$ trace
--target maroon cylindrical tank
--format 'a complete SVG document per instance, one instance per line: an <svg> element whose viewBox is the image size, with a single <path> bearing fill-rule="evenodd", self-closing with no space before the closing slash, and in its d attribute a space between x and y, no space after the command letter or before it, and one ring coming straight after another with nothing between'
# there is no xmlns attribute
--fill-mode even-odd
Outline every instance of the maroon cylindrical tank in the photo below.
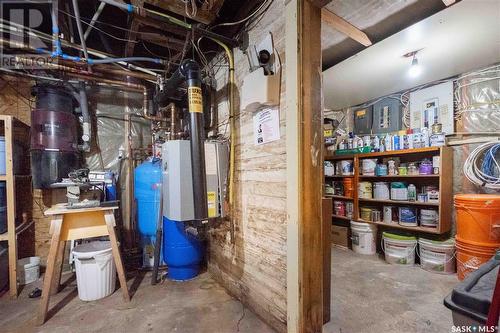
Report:
<svg viewBox="0 0 500 333"><path fill-rule="evenodd" d="M36 97L36 106L31 115L31 160L33 184L34 188L49 188L51 184L58 182L67 177L69 172L78 168L80 164L79 162L77 120L75 113L74 115L75 102L72 95L65 87L46 84L42 84L33 87L33 93Z"/></svg>

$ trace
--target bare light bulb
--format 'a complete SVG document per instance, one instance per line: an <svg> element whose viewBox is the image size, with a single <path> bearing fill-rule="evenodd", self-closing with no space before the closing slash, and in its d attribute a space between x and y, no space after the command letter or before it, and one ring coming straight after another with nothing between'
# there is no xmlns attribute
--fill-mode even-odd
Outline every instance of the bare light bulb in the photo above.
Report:
<svg viewBox="0 0 500 333"><path fill-rule="evenodd" d="M413 78L414 78L420 75L422 70L418 63L418 60L415 56L412 60L411 66L409 70L409 76Z"/></svg>

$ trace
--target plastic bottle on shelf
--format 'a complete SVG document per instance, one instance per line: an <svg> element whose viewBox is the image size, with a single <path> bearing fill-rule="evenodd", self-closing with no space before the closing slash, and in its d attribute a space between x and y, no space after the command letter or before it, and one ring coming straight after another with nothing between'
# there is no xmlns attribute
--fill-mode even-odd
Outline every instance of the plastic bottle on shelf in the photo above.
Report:
<svg viewBox="0 0 500 333"><path fill-rule="evenodd" d="M417 197L417 193L416 186L413 184L409 184L408 187L408 200L411 201L416 201Z"/></svg>
<svg viewBox="0 0 500 333"><path fill-rule="evenodd" d="M388 151L392 151L392 139L390 134L389 133L385 135L384 142L385 150Z"/></svg>
<svg viewBox="0 0 500 333"><path fill-rule="evenodd" d="M375 135L372 140L372 145L373 149L375 152L379 152L380 150L380 141L379 137Z"/></svg>

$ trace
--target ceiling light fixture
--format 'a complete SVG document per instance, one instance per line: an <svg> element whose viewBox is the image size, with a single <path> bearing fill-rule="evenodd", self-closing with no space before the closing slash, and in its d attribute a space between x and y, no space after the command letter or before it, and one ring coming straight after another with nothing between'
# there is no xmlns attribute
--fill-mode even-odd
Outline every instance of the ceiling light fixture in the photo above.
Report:
<svg viewBox="0 0 500 333"><path fill-rule="evenodd" d="M411 52L410 52L403 55L403 57L409 58L411 57L412 58L411 65L409 69L408 74L411 78L415 78L419 76L421 74L422 70L422 69L418 62L416 55L420 50L416 50Z"/></svg>

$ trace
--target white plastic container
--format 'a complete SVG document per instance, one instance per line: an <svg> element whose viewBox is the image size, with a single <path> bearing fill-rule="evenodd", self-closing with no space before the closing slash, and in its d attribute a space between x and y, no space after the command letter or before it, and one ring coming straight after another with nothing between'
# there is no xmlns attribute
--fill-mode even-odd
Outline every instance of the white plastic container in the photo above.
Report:
<svg viewBox="0 0 500 333"><path fill-rule="evenodd" d="M376 244L377 226L371 224L351 221L352 247L353 251L360 254L368 255L372 255L376 254Z"/></svg>
<svg viewBox="0 0 500 333"><path fill-rule="evenodd" d="M373 194L374 199L385 200L389 200L390 198L389 182L374 182L373 193Z"/></svg>
<svg viewBox="0 0 500 333"><path fill-rule="evenodd" d="M456 264L455 255L456 251L455 246L455 240L452 238L445 241L435 241L422 238L419 238L418 242L419 246L419 255L421 264L421 268L430 272L445 274L454 274L456 271Z"/></svg>
<svg viewBox="0 0 500 333"><path fill-rule="evenodd" d="M415 264L415 252L417 244L417 240L416 237L410 236L405 236L384 232L382 238L383 245L382 248L385 254L385 259L387 263L392 264L396 264L408 266L411 266Z"/></svg>
<svg viewBox="0 0 500 333"><path fill-rule="evenodd" d="M116 269L112 253L111 245L109 241L93 241L93 242L81 244L75 247L72 252L74 256L75 261L78 291L79 298L84 301L91 301L103 298L113 293L115 289L116 279Z"/></svg>
<svg viewBox="0 0 500 333"><path fill-rule="evenodd" d="M438 226L439 219L438 210L434 209L420 209L420 225L426 227L430 227L437 228Z"/></svg>
<svg viewBox="0 0 500 333"><path fill-rule="evenodd" d="M363 159L362 162L362 174L365 175L375 175L375 168L377 163L377 159Z"/></svg>
<svg viewBox="0 0 500 333"><path fill-rule="evenodd" d="M40 269L40 257L28 257L20 259L17 263L17 267L19 283L22 285L28 284L34 282L39 279Z"/></svg>

